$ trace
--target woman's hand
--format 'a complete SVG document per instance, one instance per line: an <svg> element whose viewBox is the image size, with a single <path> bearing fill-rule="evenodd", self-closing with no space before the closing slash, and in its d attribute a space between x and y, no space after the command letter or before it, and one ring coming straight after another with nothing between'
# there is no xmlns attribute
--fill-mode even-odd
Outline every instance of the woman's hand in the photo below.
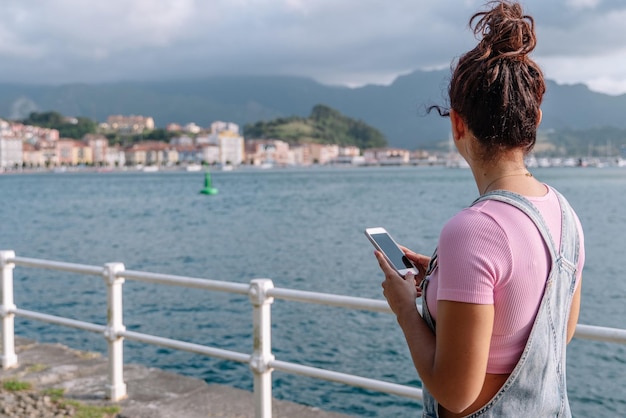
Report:
<svg viewBox="0 0 626 418"><path fill-rule="evenodd" d="M418 275L414 277L416 278L416 283L418 286L425 277L430 262L430 257L420 254L414 252L403 246L399 246L405 255L418 269Z"/></svg>
<svg viewBox="0 0 626 418"><path fill-rule="evenodd" d="M379 251L375 251L375 255L379 263L381 269L385 275L385 279L382 283L383 293L394 313L399 316L406 310L417 310L415 301L421 294L421 289L419 286L424 275L425 268L421 263L429 258L411 252L407 253L403 247L406 257L417 263L419 274L407 273L404 278L389 264L383 254Z"/></svg>

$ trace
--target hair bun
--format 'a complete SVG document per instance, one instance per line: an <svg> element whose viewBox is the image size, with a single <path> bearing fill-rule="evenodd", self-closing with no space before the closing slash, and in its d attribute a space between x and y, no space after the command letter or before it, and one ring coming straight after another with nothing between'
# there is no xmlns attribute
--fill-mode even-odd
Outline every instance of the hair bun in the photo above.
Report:
<svg viewBox="0 0 626 418"><path fill-rule="evenodd" d="M479 12L470 19L470 25L480 42L478 47L481 51L481 58L489 60L495 60L506 58L521 60L525 60L527 55L536 47L536 39L534 29L534 21L532 17L524 14L519 3L510 3L506 1L495 1L487 4L493 6L489 11Z"/></svg>

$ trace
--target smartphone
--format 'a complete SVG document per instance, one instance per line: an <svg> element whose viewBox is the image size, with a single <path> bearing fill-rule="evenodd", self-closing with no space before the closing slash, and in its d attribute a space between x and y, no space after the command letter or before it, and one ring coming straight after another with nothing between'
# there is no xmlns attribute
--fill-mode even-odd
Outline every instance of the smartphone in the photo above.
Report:
<svg viewBox="0 0 626 418"><path fill-rule="evenodd" d="M374 228L368 228L365 230L365 234L377 250L381 251L391 266L403 277L409 272L418 275L418 270L415 266L404 254L398 245L384 228L380 227L376 227Z"/></svg>

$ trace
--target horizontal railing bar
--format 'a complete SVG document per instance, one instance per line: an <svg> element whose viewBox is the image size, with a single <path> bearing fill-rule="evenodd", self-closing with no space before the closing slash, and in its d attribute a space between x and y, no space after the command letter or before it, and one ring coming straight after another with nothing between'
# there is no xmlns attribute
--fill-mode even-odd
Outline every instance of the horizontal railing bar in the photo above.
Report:
<svg viewBox="0 0 626 418"><path fill-rule="evenodd" d="M320 379L376 391L422 400L423 394L421 389L353 375L307 366L276 360L269 361L269 366L276 370Z"/></svg>
<svg viewBox="0 0 626 418"><path fill-rule="evenodd" d="M106 326L104 325L95 324L77 320L47 314L21 309L15 309L11 311L16 315L25 318L62 325L94 332L98 333L106 331Z"/></svg>
<svg viewBox="0 0 626 418"><path fill-rule="evenodd" d="M117 333L117 335L124 337L130 340L142 342L180 350L219 358L221 359L235 361L245 363L249 363L251 356L247 354L191 343L146 334L126 330Z"/></svg>
<svg viewBox="0 0 626 418"><path fill-rule="evenodd" d="M172 285L180 285L186 287L197 288L247 295L250 287L249 284L237 283L199 278L194 278L182 276L166 274L152 273L130 270L118 272L117 275L126 279L138 280L139 281Z"/></svg>
<svg viewBox="0 0 626 418"><path fill-rule="evenodd" d="M267 290L267 296L274 297L279 299L300 302L312 303L364 310L388 313L392 312L386 301L371 299L330 294L296 290L283 288L272 288Z"/></svg>
<svg viewBox="0 0 626 418"><path fill-rule="evenodd" d="M583 338L593 340L626 344L626 330L622 329L604 327L581 324L576 325L576 331L574 337Z"/></svg>
<svg viewBox="0 0 626 418"><path fill-rule="evenodd" d="M102 275L104 270L103 266L96 266L47 260L22 257L15 257L6 261L12 262L16 265L26 267L30 267L56 270L89 275Z"/></svg>

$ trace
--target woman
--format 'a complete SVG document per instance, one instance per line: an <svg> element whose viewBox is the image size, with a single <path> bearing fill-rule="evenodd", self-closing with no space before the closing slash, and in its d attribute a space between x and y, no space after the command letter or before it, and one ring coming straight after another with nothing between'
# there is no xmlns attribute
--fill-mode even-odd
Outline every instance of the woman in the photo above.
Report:
<svg viewBox="0 0 626 418"><path fill-rule="evenodd" d="M385 277L383 284L384 294L406 338L415 367L424 385L424 417L494 416L507 417L571 416L565 383L565 346L573 336L580 308L581 272L584 262L583 234L579 221L567 202L558 192L534 178L525 167L524 158L535 144L537 127L541 120L540 106L545 89L542 71L528 56L536 44L533 18L523 14L520 4L500 1L489 3L490 10L474 14L469 25L480 40L478 45L460 58L451 78L449 89L450 110L434 106L441 115L450 117L455 146L470 166L481 197L473 205L454 216L443 228L436 253L431 259L404 248L405 254L419 267L419 274L402 277L391 268L380 252L375 253ZM415 298L422 296L423 315L416 309Z"/></svg>

